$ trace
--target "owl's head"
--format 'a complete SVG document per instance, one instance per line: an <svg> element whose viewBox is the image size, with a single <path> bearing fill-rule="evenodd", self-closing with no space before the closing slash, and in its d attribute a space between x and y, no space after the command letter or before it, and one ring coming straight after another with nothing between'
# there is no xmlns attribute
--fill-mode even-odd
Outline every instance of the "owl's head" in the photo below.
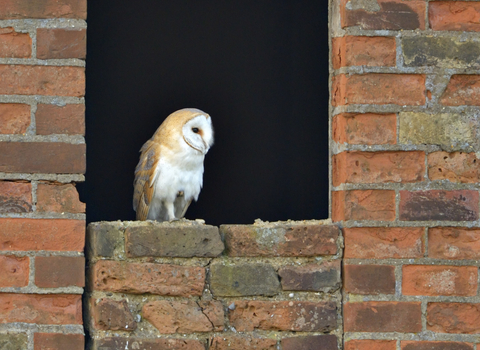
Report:
<svg viewBox="0 0 480 350"><path fill-rule="evenodd" d="M208 114L200 110L196 109L187 109L192 111L192 118L186 121L182 128L182 132L184 140L189 146L205 155L212 145L214 141L213 136L213 129L212 125L211 118Z"/></svg>

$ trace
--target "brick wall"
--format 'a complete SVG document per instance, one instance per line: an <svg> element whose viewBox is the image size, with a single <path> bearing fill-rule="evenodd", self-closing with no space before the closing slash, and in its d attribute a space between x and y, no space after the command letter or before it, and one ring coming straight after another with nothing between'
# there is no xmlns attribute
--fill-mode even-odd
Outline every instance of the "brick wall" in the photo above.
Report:
<svg viewBox="0 0 480 350"><path fill-rule="evenodd" d="M0 346L1 350L84 349L81 300L84 283L84 267L85 205L79 201L74 182L84 181L85 163L84 122L85 60L86 0L0 0Z"/></svg>
<svg viewBox="0 0 480 350"><path fill-rule="evenodd" d="M338 0L332 4L332 161L332 220L342 225L345 244L343 278L344 341L346 350L376 349L389 350L460 349L479 349L480 315L478 280L480 230L479 225L478 161L479 143L478 132L480 68L480 3L457 1L384 0L372 1Z"/></svg>

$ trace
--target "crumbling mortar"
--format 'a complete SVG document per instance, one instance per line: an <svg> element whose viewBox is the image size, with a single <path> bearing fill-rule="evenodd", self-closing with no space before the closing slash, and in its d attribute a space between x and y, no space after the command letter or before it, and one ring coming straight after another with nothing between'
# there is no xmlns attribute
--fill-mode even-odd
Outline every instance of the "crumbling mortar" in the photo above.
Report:
<svg viewBox="0 0 480 350"><path fill-rule="evenodd" d="M42 295L49 294L79 294L79 295L83 294L84 289L80 287L68 287L46 288L39 288L33 285L32 279L27 287L6 287L0 288L0 293L4 293L27 294L44 294ZM32 278L32 276L29 277Z"/></svg>
<svg viewBox="0 0 480 350"><path fill-rule="evenodd" d="M426 105L418 106L403 106L391 104L378 105L372 104L352 104L335 107L333 115L344 113L388 113L411 112L420 112L433 115L438 113L465 114L474 114L479 112L480 107L476 106L443 106L439 105L428 108Z"/></svg>
<svg viewBox="0 0 480 350"><path fill-rule="evenodd" d="M30 110L30 124L27 129L26 132L27 135L36 135L36 119L37 103L34 101L35 102L31 103Z"/></svg>
<svg viewBox="0 0 480 350"><path fill-rule="evenodd" d="M33 105L35 103L49 104L53 104L59 106L64 106L67 104L84 104L85 102L84 97L60 96L55 96L33 95L0 95L0 103L21 103Z"/></svg>
<svg viewBox="0 0 480 350"><path fill-rule="evenodd" d="M475 343L480 341L480 335L462 334L455 334L439 333L435 333L431 331L423 331L418 333L406 333L388 332L384 333L368 332L345 332L345 339L351 340L356 339L390 340L395 340L402 341L400 340L431 341L447 341L468 342Z"/></svg>
<svg viewBox="0 0 480 350"><path fill-rule="evenodd" d="M33 212L29 213L10 213L0 214L0 218L11 218L32 219L63 219L82 220L86 220L86 214L61 213L47 212Z"/></svg>
<svg viewBox="0 0 480 350"><path fill-rule="evenodd" d="M85 181L85 176L81 174L43 174L21 173L4 173L0 172L0 180L22 180L35 181L39 180L54 181L62 183L83 182Z"/></svg>
<svg viewBox="0 0 480 350"><path fill-rule="evenodd" d="M85 60L78 59L74 58L68 59L49 59L45 60L32 57L30 58L0 58L0 65L13 65L46 66L57 66L80 67L86 67L86 63ZM35 46L34 47L35 52L32 52L32 56L37 52ZM32 44L35 45L37 44L35 43Z"/></svg>
<svg viewBox="0 0 480 350"><path fill-rule="evenodd" d="M479 189L480 183L453 183L446 180L436 180L434 181L427 181L408 183L393 182L364 184L360 183L345 183L333 188L334 191L366 190L390 190L401 191L405 190L410 191L443 190L447 191L458 190L471 190L475 191Z"/></svg>
<svg viewBox="0 0 480 350"><path fill-rule="evenodd" d="M466 228L480 227L480 220L472 221L440 221L436 220L428 221L384 221L362 220L348 220L343 222L344 227L406 227L468 227Z"/></svg>
<svg viewBox="0 0 480 350"><path fill-rule="evenodd" d="M31 181L32 205L32 212L36 212L37 200L37 194L38 182L34 180L35 181Z"/></svg>
<svg viewBox="0 0 480 350"><path fill-rule="evenodd" d="M53 256L74 257L79 257L84 256L83 252L65 251L43 251L45 250L37 251L17 251L3 250L1 251L0 252L0 256L4 255L7 256L25 257L25 256L33 258L34 257L38 256L45 257Z"/></svg>
<svg viewBox="0 0 480 350"><path fill-rule="evenodd" d="M52 135L44 135L46 136L40 135L0 135L0 142L54 142L74 144L85 144L85 138L80 135L55 134L54 134Z"/></svg>

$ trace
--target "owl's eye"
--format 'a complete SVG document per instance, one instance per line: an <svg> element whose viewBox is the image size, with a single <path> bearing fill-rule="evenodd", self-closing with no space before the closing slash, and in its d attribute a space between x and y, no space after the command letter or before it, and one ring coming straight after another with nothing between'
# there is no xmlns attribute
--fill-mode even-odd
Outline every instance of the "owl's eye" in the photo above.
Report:
<svg viewBox="0 0 480 350"><path fill-rule="evenodd" d="M192 130L194 133L198 133L199 131L199 129L197 128L192 128Z"/></svg>

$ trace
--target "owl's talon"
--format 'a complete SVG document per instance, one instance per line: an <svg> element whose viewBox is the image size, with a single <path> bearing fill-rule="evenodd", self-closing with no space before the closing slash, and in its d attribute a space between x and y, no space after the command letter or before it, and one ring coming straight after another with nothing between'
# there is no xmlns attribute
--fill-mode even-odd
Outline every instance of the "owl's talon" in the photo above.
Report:
<svg viewBox="0 0 480 350"><path fill-rule="evenodd" d="M178 218L174 218L168 221L170 223L181 220Z"/></svg>

